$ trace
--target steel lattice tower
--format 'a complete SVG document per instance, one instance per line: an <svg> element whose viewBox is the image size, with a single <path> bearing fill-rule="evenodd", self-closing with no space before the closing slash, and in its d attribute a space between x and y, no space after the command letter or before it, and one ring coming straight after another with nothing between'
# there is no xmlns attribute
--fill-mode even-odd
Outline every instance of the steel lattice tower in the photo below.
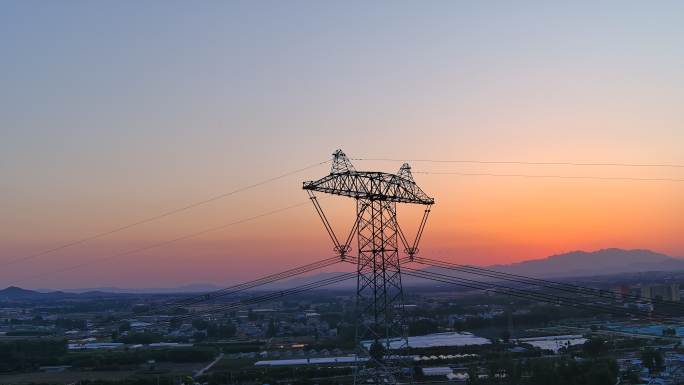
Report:
<svg viewBox="0 0 684 385"><path fill-rule="evenodd" d="M358 363L355 373L355 383L363 383L369 380L375 383L396 383L411 377L411 368L405 360L408 346L407 327L404 317L404 308L401 272L401 263L412 258L415 253L434 200L426 195L413 180L408 164L403 165L397 174L380 172L356 171L348 158L340 149L333 154L331 173L316 181L304 182L303 188L308 191L316 209L341 258L347 259L354 234L358 241L356 312L356 335L357 357L367 358L364 370ZM338 240L314 194L315 191L354 198L356 202L356 221L344 244ZM397 203L426 205L425 211L413 244L409 244L397 221ZM407 258L400 258L399 242L404 245Z"/></svg>

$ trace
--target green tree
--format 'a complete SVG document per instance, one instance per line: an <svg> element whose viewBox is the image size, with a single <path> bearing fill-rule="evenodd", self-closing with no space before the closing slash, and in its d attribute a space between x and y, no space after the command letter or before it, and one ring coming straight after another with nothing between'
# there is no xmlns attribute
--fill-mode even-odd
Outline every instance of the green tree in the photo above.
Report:
<svg viewBox="0 0 684 385"><path fill-rule="evenodd" d="M662 368L663 359L662 354L659 350L655 350L651 348L646 348L641 353L641 359L644 367L648 368L650 372L656 372Z"/></svg>
<svg viewBox="0 0 684 385"><path fill-rule="evenodd" d="M607 351L607 344L605 340L599 337L593 336L586 341L583 346L583 351L588 355L594 357L600 356Z"/></svg>
<svg viewBox="0 0 684 385"><path fill-rule="evenodd" d="M130 322L126 321L123 321L119 326L119 332L131 331L131 326Z"/></svg>
<svg viewBox="0 0 684 385"><path fill-rule="evenodd" d="M181 318L175 317L170 320L170 328L173 329L177 329L181 327L183 323L183 319Z"/></svg>
<svg viewBox="0 0 684 385"><path fill-rule="evenodd" d="M198 330L207 330L209 324L207 321L200 319L196 319L192 321L192 327Z"/></svg>

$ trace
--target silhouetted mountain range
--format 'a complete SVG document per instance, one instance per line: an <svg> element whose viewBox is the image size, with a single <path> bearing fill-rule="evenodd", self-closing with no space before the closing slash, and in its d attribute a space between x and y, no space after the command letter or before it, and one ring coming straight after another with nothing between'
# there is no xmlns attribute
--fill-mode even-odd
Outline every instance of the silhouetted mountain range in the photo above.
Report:
<svg viewBox="0 0 684 385"><path fill-rule="evenodd" d="M590 252L576 251L547 257L543 259L531 260L505 265L498 265L486 266L486 268L498 271L522 275L551 278L586 277L602 275L612 275L641 272L684 271L684 259L671 257L666 255L647 250L626 250L613 248ZM273 286L279 288L292 287L328 278L340 273L321 273L310 276L299 277L288 280ZM433 282L418 278L407 276L403 276L402 281L405 286L434 284ZM466 277L465 275L447 269L428 267L423 270L447 274L455 274ZM352 287L356 284L355 280L350 280L328 287L333 288ZM483 277L468 275L468 279L489 280Z"/></svg>
<svg viewBox="0 0 684 385"><path fill-rule="evenodd" d="M25 297L42 294L35 291L24 289L15 286L11 286L4 289L0 290L0 297Z"/></svg>
<svg viewBox="0 0 684 385"><path fill-rule="evenodd" d="M65 289L62 291L69 293L77 293L81 294L90 293L126 293L131 294L135 293L142 294L156 293L161 294L186 293L199 293L221 289L221 287L213 284L191 284L182 286L166 288L133 288L107 287L84 288L72 289ZM50 292L53 290L47 289L39 289L36 291L45 292Z"/></svg>
<svg viewBox="0 0 684 385"><path fill-rule="evenodd" d="M639 272L684 270L684 260L648 250L626 250L613 248L591 252L577 251L552 256L542 259L525 261L507 265L496 265L487 267L494 270L517 274L544 277L560 277L606 275Z"/></svg>
<svg viewBox="0 0 684 385"><path fill-rule="evenodd" d="M49 299L53 298L62 297L69 294L59 291L52 291L48 293L44 293L37 291L24 289L19 287L11 286L4 289L0 290L0 300L22 300L45 299Z"/></svg>
<svg viewBox="0 0 684 385"><path fill-rule="evenodd" d="M647 250L627 250L612 248L590 252L576 251L551 256L541 259L531 260L505 265L493 265L486 268L504 272L530 276L551 278L586 277L602 275L614 275L627 273L684 271L684 258L677 258ZM98 296L110 294L192 293L213 291L220 287L212 284L196 284L172 288L129 289L112 287L77 289L65 291L52 291L45 289L34 291L12 286L0 291L0 300L8 300L66 298L74 296ZM340 272L328 272L295 278L269 285L264 290L291 288L334 276ZM405 275L403 282L405 286L430 284L431 282ZM326 288L336 289L353 287L357 284L355 278ZM427 270L451 274L453 271L436 268L428 268Z"/></svg>

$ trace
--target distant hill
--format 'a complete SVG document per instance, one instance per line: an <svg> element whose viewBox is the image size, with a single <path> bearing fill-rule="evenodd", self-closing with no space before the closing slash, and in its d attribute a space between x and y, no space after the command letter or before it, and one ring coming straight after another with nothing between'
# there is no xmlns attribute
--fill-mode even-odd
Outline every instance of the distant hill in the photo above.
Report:
<svg viewBox="0 0 684 385"><path fill-rule="evenodd" d="M4 301L25 300L47 300L61 298L65 298L71 296L70 294L59 291L53 291L46 293L41 292L32 290L25 289L15 286L11 286L4 289L0 290L0 300Z"/></svg>
<svg viewBox="0 0 684 385"><path fill-rule="evenodd" d="M63 291L70 293L77 293L81 294L92 293L114 293L137 294L162 294L185 293L201 293L220 289L221 287L211 284L192 284L183 286L166 288L130 288L108 287L83 288L73 289L66 289ZM43 292L50 291L49 289L39 289Z"/></svg>
<svg viewBox="0 0 684 385"><path fill-rule="evenodd" d="M11 286L4 289L0 290L0 299L26 298L38 296L42 295L39 292L20 288L21 287Z"/></svg>
<svg viewBox="0 0 684 385"><path fill-rule="evenodd" d="M220 289L221 287L209 284L194 284L170 288L130 288L106 287L74 289L68 289L63 291L43 288L35 290L30 290L12 286L0 290L0 301L43 300L56 300L80 298L107 297L118 296L141 295L152 295L157 294L162 295L179 294L204 293L214 291Z"/></svg>
<svg viewBox="0 0 684 385"><path fill-rule="evenodd" d="M322 280L331 278L350 271L338 271L336 272L330 272L318 273L311 275L300 276L273 283L256 288L255 290L260 291L279 290L297 287L316 282ZM356 287L356 279L352 278L344 281L322 287L321 290L332 289L336 290L341 289L347 289Z"/></svg>
<svg viewBox="0 0 684 385"><path fill-rule="evenodd" d="M684 259L677 258L647 250L626 250L613 248L590 252L576 251L550 256L543 259L525 261L513 264L486 266L486 268L498 271L536 277L558 278L575 277L585 277L603 275L614 275L628 273L684 271ZM294 278L275 285L275 287L291 287L308 283L327 278L340 273L320 273L314 275ZM402 279L404 286L433 285L434 282L405 275ZM465 276L447 269L430 267L423 270L451 275ZM356 283L354 279L328 287L337 289L354 287ZM471 276L469 274L467 278L482 280L488 280L487 278Z"/></svg>
<svg viewBox="0 0 684 385"><path fill-rule="evenodd" d="M537 277L586 277L602 275L613 275L631 273L684 271L684 260L648 250L628 250L611 248L591 252L577 251L550 256L545 258L504 265L487 266L487 268L504 272ZM188 293L209 292L219 289L219 286L208 284L196 284L172 288L157 288L131 289L112 287L73 289L65 291L52 291L45 289L34 291L11 286L0 291L0 300L43 299L65 298L77 296L99 296L104 295ZM303 285L335 276L341 272L326 272L280 281L264 287L260 287L256 290L279 290ZM433 285L433 282L405 275L402 280L405 286L426 285ZM324 287L323 289L347 289L355 287L357 280L351 279L340 283ZM426 270L454 275L453 271L436 268L426 268Z"/></svg>
<svg viewBox="0 0 684 385"><path fill-rule="evenodd" d="M532 260L506 265L496 265L487 267L494 270L517 274L537 276L558 277L605 275L654 271L669 271L684 270L684 259L676 258L663 254L641 249L629 250L611 248L591 252L577 251L550 256L544 259Z"/></svg>

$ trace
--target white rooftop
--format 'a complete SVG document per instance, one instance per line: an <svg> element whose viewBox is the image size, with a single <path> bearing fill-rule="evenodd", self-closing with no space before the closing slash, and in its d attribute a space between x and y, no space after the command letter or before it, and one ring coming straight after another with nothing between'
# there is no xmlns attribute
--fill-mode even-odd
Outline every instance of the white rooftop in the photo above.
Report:
<svg viewBox="0 0 684 385"><path fill-rule="evenodd" d="M423 369L422 367L423 375L428 376L445 376L453 373L453 370L449 367L424 367Z"/></svg>
<svg viewBox="0 0 684 385"><path fill-rule="evenodd" d="M488 339L476 336L468 332L447 332L443 333L437 333L421 336L408 336L408 346L412 348L423 348L433 347L456 346L481 345L486 345L492 343ZM397 339L390 342L390 348L395 349L403 347L403 340ZM370 345L370 341L364 341L363 344L367 349Z"/></svg>
<svg viewBox="0 0 684 385"><path fill-rule="evenodd" d="M583 344L588 340L581 335L559 335L557 336L550 336L526 338L517 339L518 343L526 343L544 350L550 350L557 353L561 348Z"/></svg>
<svg viewBox="0 0 684 385"><path fill-rule="evenodd" d="M271 360L257 361L254 366L272 366L295 365L318 364L346 363L353 363L357 361L356 357L352 356L343 356L339 357L329 357L315 358L305 359L307 358L297 359ZM358 361L363 361L368 360L365 358L358 358Z"/></svg>

